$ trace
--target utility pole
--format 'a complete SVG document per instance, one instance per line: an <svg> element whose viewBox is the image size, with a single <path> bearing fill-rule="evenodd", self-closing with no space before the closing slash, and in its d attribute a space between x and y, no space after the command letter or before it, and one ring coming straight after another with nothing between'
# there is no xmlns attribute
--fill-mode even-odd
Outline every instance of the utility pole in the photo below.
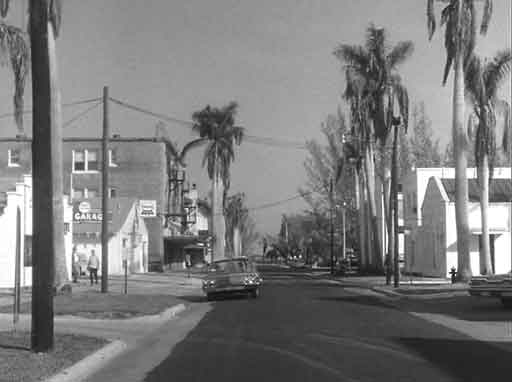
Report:
<svg viewBox="0 0 512 382"><path fill-rule="evenodd" d="M109 185L108 181L109 161L108 155L109 135L109 112L108 108L109 100L108 88L106 85L103 89L103 128L102 151L102 221L101 240L102 246L101 261L101 293L108 293L108 227L108 191Z"/></svg>
<svg viewBox="0 0 512 382"><path fill-rule="evenodd" d="M56 211L54 203L56 195L56 180L58 176L57 171L62 168L56 164L55 151L57 146L62 144L62 138L54 111L53 103L58 102L58 90L55 82L56 68L55 64L54 47L50 45L50 40L54 41L53 31L49 19L49 0L30 0L30 39L32 78L33 130L32 146L33 206L33 225L32 246L33 250L32 291L31 349L36 352L49 352L54 346L54 330L53 291L55 246L54 233L55 235L54 218Z"/></svg>
<svg viewBox="0 0 512 382"><path fill-rule="evenodd" d="M333 180L331 176L329 186L330 213L330 245L331 271L331 275L334 275L334 236L333 205Z"/></svg>

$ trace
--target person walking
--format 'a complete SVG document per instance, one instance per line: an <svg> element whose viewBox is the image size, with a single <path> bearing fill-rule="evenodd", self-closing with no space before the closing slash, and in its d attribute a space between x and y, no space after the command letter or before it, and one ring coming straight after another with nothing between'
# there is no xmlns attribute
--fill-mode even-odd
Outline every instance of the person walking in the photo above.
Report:
<svg viewBox="0 0 512 382"><path fill-rule="evenodd" d="M93 278L95 282L97 285L98 283L98 274L97 274L99 266L99 260L97 256L96 255L94 250L91 250L91 254L89 258L88 263L87 269L89 270L90 280L90 284L93 285Z"/></svg>

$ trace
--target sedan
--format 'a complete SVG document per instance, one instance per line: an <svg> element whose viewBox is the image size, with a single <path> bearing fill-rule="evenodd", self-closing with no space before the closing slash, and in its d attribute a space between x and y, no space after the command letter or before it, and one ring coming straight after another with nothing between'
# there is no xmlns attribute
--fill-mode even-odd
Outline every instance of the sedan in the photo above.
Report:
<svg viewBox="0 0 512 382"><path fill-rule="evenodd" d="M260 287L263 281L260 275L257 273L253 264L249 262L247 258L235 258L233 259L219 260L212 263L208 268L208 273L203 280L202 288L209 301L213 299L217 295L229 293L245 293L254 298L258 297L260 292Z"/></svg>
<svg viewBox="0 0 512 382"><path fill-rule="evenodd" d="M507 308L512 308L512 271L511 273L505 274L485 276L475 276L471 278L469 286L469 293L473 296L478 296L495 297L500 298L503 305Z"/></svg>

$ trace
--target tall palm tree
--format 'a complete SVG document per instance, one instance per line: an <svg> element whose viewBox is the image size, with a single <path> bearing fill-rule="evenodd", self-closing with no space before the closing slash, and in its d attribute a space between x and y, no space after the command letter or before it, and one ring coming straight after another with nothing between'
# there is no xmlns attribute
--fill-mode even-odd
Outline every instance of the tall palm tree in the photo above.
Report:
<svg viewBox="0 0 512 382"><path fill-rule="evenodd" d="M61 0L30 0L29 9L30 20L29 27L32 68L33 122L32 157L33 185L33 220L34 230L32 244L34 257L33 272L32 309L32 329L31 348L38 352L45 352L53 349L53 292L51 287L58 287L68 280L65 258L63 211L62 136L60 97L57 76L57 65L55 40L59 33L61 21ZM11 52L11 61L15 74L16 89L14 101L18 130L23 133L20 115L23 105L22 99L23 93L19 91L26 74L26 60L28 49L20 48L22 44L18 41L18 48ZM0 15L4 18L9 9L10 0L0 0ZM11 46L12 42L8 42L7 46Z"/></svg>
<svg viewBox="0 0 512 382"><path fill-rule="evenodd" d="M471 276L471 270L469 252L469 245L470 235L468 219L468 207L467 164L468 138L464 123L465 106L464 102L464 73L475 46L477 27L475 0L436 0L445 4L441 14L441 26L445 25L445 45L447 56L442 83L445 85L450 71L453 67L454 73L452 127L452 136L455 158L456 197L455 201L457 236L457 253L458 267L457 274L460 281L467 281ZM480 26L480 34L486 34L492 14L492 0L483 0L483 14ZM427 0L427 23L429 39L431 39L436 29L434 0Z"/></svg>
<svg viewBox="0 0 512 382"><path fill-rule="evenodd" d="M226 229L224 215L224 210L226 195L230 185L230 167L235 158L234 144L239 145L243 139L244 133L244 128L235 125L235 117L238 106L236 102L232 102L225 106L218 108L207 106L203 109L192 114L194 124L193 129L199 133L200 139L205 140L207 145L203 156L202 165L207 167L208 175L212 182L212 217L211 222L213 226L212 231L214 235L213 250L213 259L221 259L225 258L225 235Z"/></svg>
<svg viewBox="0 0 512 382"><path fill-rule="evenodd" d="M381 144L381 150L384 151L384 147L392 127L391 122L392 118L397 110L406 125L408 120L408 95L407 90L403 85L397 68L413 53L413 43L409 41L401 41L391 48L387 45L385 29L369 25L364 46L358 46L343 44L338 47L334 53L345 65L345 70L347 85L344 95L347 100L352 103L351 108L354 114L354 107L365 107L364 116L368 121L365 132L361 132L366 154L365 166L367 170L370 200L370 210L374 224L376 263L377 269L382 269L382 259L376 214L374 166L373 153L373 141L378 140ZM390 163L383 158L384 200L385 213L388 230L391 234L391 225L389 209Z"/></svg>
<svg viewBox="0 0 512 382"><path fill-rule="evenodd" d="M480 249L480 274L492 274L492 268L490 250L488 220L489 192L489 183L493 170L496 152L496 134L497 114L503 114L505 127L504 133L508 131L509 127L510 106L508 102L499 98L498 91L510 72L511 68L512 56L510 49L508 49L497 53L493 59L483 63L479 57L473 56L469 63L465 74L466 96L472 107L473 111L468 120L469 131L476 121L476 135L474 152L477 171L480 195L482 237L482 245Z"/></svg>

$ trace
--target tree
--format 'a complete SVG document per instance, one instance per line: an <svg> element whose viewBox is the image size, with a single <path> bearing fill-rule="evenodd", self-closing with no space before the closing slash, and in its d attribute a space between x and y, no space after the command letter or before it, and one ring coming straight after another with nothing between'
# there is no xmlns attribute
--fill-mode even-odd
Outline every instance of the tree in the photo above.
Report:
<svg viewBox="0 0 512 382"><path fill-rule="evenodd" d="M365 119L364 123L359 121L356 125L360 131L358 135L362 141L365 154L365 167L370 205L370 212L372 216L374 241L374 250L376 254L376 268L382 270L382 259L375 198L375 168L373 156L373 141L378 140L381 144L381 156L383 163L381 176L384 184L384 206L388 232L392 229L388 205L389 200L390 172L390 164L385 155L385 148L391 127L392 117L397 113L401 117L406 129L408 118L408 93L397 70L399 66L409 58L413 51L413 42L403 40L390 49L386 39L385 29L369 25L364 46L358 46L343 44L338 47L334 53L344 64L345 69L346 85L344 97L351 105L351 112L356 114Z"/></svg>
<svg viewBox="0 0 512 382"><path fill-rule="evenodd" d="M205 140L207 145L203 156L202 165L207 167L208 175L212 182L212 221L214 238L213 247L213 255L215 259L221 259L225 258L225 227L224 210L226 195L230 185L230 168L231 164L235 158L234 144L240 144L244 135L244 128L235 125L235 116L238 105L234 102L232 102L221 108L215 108L208 106L201 110L193 113L192 117L194 121L193 129L199 133L200 139Z"/></svg>
<svg viewBox="0 0 512 382"><path fill-rule="evenodd" d="M505 131L509 130L510 106L507 101L499 98L498 91L510 72L512 59L511 50L499 51L490 61L483 62L477 55L472 57L465 73L466 96L473 110L468 120L468 130L473 130L473 125L476 124L474 152L480 196L482 239L482 244L480 248L480 274L493 274L490 250L488 218L489 196L489 184L495 163L496 153L496 131L497 117L500 112L504 116Z"/></svg>
<svg viewBox="0 0 512 382"><path fill-rule="evenodd" d="M457 274L460 281L467 281L471 276L471 270L469 254L469 243L470 235L468 219L468 209L467 162L468 140L464 122L465 105L464 100L464 73L475 46L476 40L476 0L437 0L447 4L441 12L441 26L445 25L445 46L447 55L442 82L445 86L450 71L453 67L454 73L454 80L452 105L453 109L452 126L452 138L455 156L455 174L456 192L455 201L457 236L457 253L458 267ZM480 26L480 34L486 34L492 14L492 0L483 0L483 14ZM435 0L427 0L427 23L429 39L431 39L436 29L436 24L434 4Z"/></svg>
<svg viewBox="0 0 512 382"><path fill-rule="evenodd" d="M238 257L242 256L243 250L242 235L249 216L247 207L245 205L245 193L237 193L227 198L225 210L227 233L226 243L228 248L233 255L233 257Z"/></svg>
<svg viewBox="0 0 512 382"><path fill-rule="evenodd" d="M419 105L414 105L412 115L412 129L409 140L410 154L410 164L416 168L421 167L437 167L441 165L442 159L439 147L439 139L433 139L433 131L431 126L431 122L426 113L424 102L420 102Z"/></svg>

